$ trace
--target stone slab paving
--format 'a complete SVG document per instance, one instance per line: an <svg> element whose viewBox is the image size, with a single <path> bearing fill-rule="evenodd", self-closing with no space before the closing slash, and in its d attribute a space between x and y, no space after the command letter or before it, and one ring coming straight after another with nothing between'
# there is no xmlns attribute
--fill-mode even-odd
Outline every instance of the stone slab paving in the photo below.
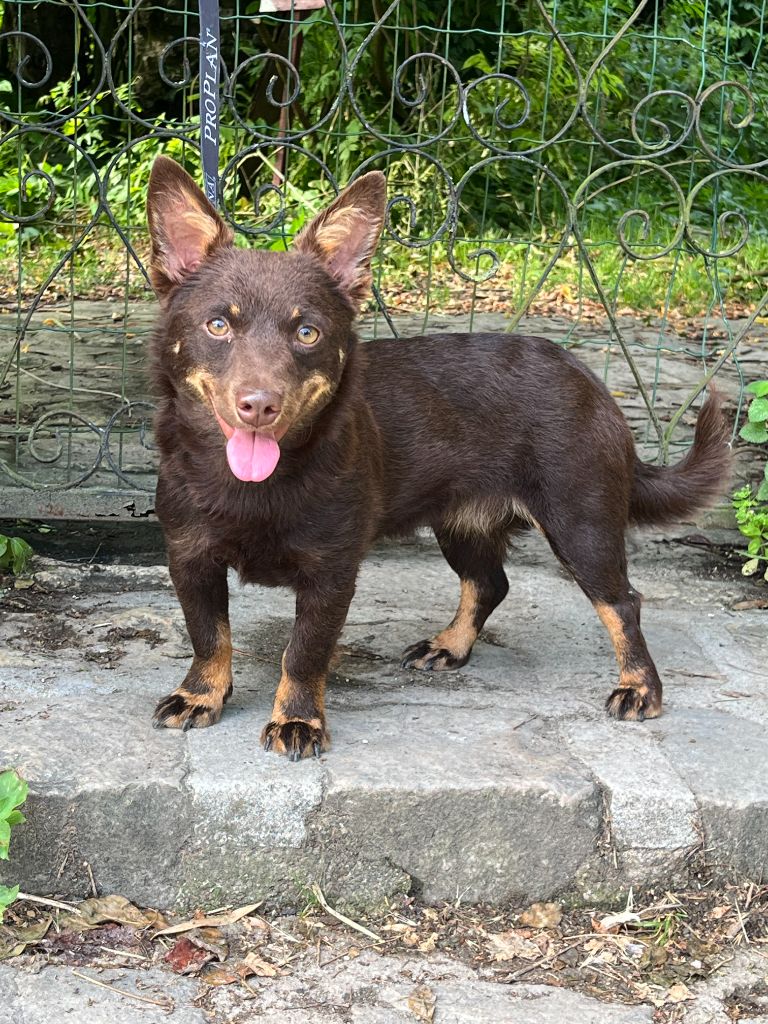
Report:
<svg viewBox="0 0 768 1024"><path fill-rule="evenodd" d="M548 985L506 984L480 980L471 967L437 954L416 959L403 955L382 955L368 949L353 960L342 958L329 969L318 965L310 954L293 964L291 976L271 979L251 978L248 989L235 985L217 989L158 967L141 970L126 968L102 969L31 965L22 958L0 966L0 1024L48 1024L52 1021L75 1021L79 1024L153 1024L164 1019L176 1024L244 1024L256 1020L268 1024L404 1024L430 1020L435 1024L651 1024L661 1021L679 1024L728 1024L734 1019L730 1010L737 993L754 993L757 1014L765 1003L766 1015L750 1016L751 1024L768 1023L765 957L752 951L736 955L713 977L692 986L686 1003L657 1012L653 1006L601 1001L581 993Z"/></svg>
<svg viewBox="0 0 768 1024"><path fill-rule="evenodd" d="M457 583L434 544L425 540L375 550L363 568L327 699L334 746L321 760L293 764L260 749L258 735L268 715L293 614L292 594L233 585L232 614L235 655L235 694L217 727L185 734L151 729L154 702L181 681L190 651L165 566L42 564L32 589L4 593L0 618L0 766L16 766L30 781L29 822L14 835L12 871L4 864L2 877L38 894L87 895L92 872L100 892L118 892L143 905L187 907L259 900L290 901L312 880L339 904L370 909L406 890L424 899L499 902L566 896L587 901L616 899L630 885L675 884L702 855L719 875L763 879L768 845L768 635L765 610L732 606L766 591L696 547L669 544L658 534L633 541L632 578L645 597L644 627L666 686L666 714L645 725L609 722L601 707L617 675L609 642L590 606L537 535L522 537L509 559L510 596L492 617L469 665L457 673L418 674L399 669L399 654L408 644L435 632L452 617Z"/></svg>
<svg viewBox="0 0 768 1024"><path fill-rule="evenodd" d="M65 968L47 968L37 974L11 967L0 967L0 1024L43 1024L71 1019L79 1024L147 1024L166 1019L175 1024L235 1024L256 1019L267 1024L332 1024L413 1024L421 1019L408 1005L415 992L427 986L434 1002L434 1024L600 1024L652 1024L651 1008L606 1004L571 991L539 986L507 986L475 980L470 970L439 958L428 964L365 953L355 961L324 972L307 964L291 978L250 983L256 995L250 998L243 990L213 993L203 1005L195 1005L198 984L159 970L81 971L93 979L157 1001L170 1000L171 1012L95 987Z"/></svg>

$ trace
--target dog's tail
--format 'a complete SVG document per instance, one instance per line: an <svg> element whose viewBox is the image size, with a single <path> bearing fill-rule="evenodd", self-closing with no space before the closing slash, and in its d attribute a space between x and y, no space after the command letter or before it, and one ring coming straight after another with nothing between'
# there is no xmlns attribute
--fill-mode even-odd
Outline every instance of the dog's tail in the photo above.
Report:
<svg viewBox="0 0 768 1024"><path fill-rule="evenodd" d="M711 386L708 397L701 410L696 425L693 445L683 459L675 466L659 467L636 460L634 481L630 499L630 520L636 525L660 525L677 520L713 503L723 495L731 467L730 430L723 415L721 397Z"/></svg>

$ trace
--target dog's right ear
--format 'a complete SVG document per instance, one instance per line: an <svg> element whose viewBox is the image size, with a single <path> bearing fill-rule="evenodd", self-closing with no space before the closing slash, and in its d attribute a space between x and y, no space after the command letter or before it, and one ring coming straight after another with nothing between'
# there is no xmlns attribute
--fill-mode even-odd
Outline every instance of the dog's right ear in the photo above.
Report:
<svg viewBox="0 0 768 1024"><path fill-rule="evenodd" d="M215 249L232 244L233 234L187 172L174 161L164 156L158 156L153 164L148 189L147 212L151 243L150 278L158 297L164 298L205 260Z"/></svg>

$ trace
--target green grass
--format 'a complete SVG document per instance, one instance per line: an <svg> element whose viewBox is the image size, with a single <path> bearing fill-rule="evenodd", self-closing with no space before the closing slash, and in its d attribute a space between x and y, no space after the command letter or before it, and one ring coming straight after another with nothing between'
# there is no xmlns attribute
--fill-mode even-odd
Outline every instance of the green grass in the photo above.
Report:
<svg viewBox="0 0 768 1024"><path fill-rule="evenodd" d="M503 301L505 310L517 311L529 301L535 290L548 294L555 291L566 301L599 299L584 261L573 244L566 247L542 283L541 278L557 247L542 242L475 240L457 241L452 254L457 269L474 280L467 282L451 267L447 245L441 240L428 247L409 249L391 239L384 239L376 269L376 279L385 300L402 309L448 311L457 299L483 310ZM659 316L666 310L685 315L697 315L712 309L755 306L765 290L768 261L768 238L755 234L735 257L710 262L683 248L654 260L629 259L616 242L609 241L613 225L608 222L596 226L593 236L601 240L586 243L586 252L610 305ZM106 225L98 225L64 264L49 287L45 298L101 298L107 293L136 297L151 296L145 280L115 232ZM50 232L21 244L9 236L0 239L0 299L6 308L15 309L20 293L22 307L36 294L58 262L66 258L71 240ZM142 260L148 256L147 230L137 227L131 233L132 243ZM492 249L500 261L493 276L484 280L492 261L474 255L480 246ZM274 236L239 242L262 248L282 248L282 240Z"/></svg>

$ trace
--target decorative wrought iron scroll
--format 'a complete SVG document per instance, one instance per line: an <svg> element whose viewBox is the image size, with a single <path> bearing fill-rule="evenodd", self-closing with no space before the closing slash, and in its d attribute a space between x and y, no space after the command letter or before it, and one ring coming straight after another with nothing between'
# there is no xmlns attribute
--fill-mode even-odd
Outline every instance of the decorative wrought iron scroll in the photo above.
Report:
<svg viewBox="0 0 768 1024"><path fill-rule="evenodd" d="M768 164L749 139L766 139L766 115L748 61L710 62L701 46L699 76L681 66L680 82L657 82L650 68L645 94L633 97L614 124L606 121L605 100L637 43L659 53L658 0L627 4L623 19L606 2L603 32L585 41L551 0L533 0L524 15L502 0L495 3L496 66L474 59L468 2L415 6L433 11L433 24L414 23L401 0L383 4L327 0L324 10L278 12L283 5L234 1L222 9L220 209L242 239L274 246L297 230L297 209L319 203L356 175L376 166L391 172L384 259L376 293L379 312L394 333L400 323L389 303L386 252L440 253L456 284L474 297L490 282L498 281L510 237L485 232L496 202L517 203L546 253L509 302L508 327L516 326L550 284L561 260L577 260L583 284L605 309L607 340L627 363L659 456L666 457L675 429L711 378L733 359L768 305L768 291L734 324L730 324L719 276L723 267L737 263L756 233L739 204L740 189L764 189ZM3 3L0 90L0 216L4 308L0 314L0 487L55 491L94 486L115 491L152 491L151 405L143 369L151 314L140 293L146 282L142 198L148 154L162 148L195 164L200 144L197 10L183 1L79 4L79 0ZM652 261L693 259L714 284L709 310L722 316L726 337L700 344L700 377L665 420L656 403L657 374L649 380L617 308L617 282L600 271L588 218L616 189L635 198L618 215L610 204L617 276ZM99 278L97 301L89 304L88 282L94 251L121 255L108 290ZM308 66L301 52L319 32L332 61ZM589 150L587 174L569 174L569 146ZM34 275L35 240L47 232L58 240ZM642 205L651 179L667 198L663 207ZM440 312L440 296L428 294L423 319ZM386 66L389 95L370 77ZM468 228L465 215L482 193L482 208ZM71 41L68 67L60 35ZM168 98L168 111L157 111L160 94ZM293 185L297 166L303 168L300 190Z"/></svg>

